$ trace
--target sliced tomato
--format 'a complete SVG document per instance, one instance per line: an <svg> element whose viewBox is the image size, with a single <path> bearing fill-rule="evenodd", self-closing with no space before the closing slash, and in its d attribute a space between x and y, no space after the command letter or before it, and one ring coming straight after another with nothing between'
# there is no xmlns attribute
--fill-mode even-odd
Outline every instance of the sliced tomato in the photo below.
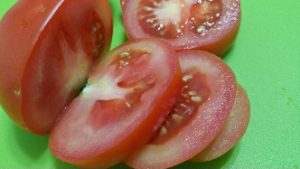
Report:
<svg viewBox="0 0 300 169"><path fill-rule="evenodd" d="M181 70L182 68L184 86L181 91L181 95L172 109L168 117L161 126L159 131L150 142L139 151L130 156L125 163L134 168L146 168L150 169L167 168L174 166L192 158L204 149L217 135L221 130L226 120L233 105L235 96L236 83L235 77L231 70L221 59L214 55L207 52L188 50L179 52Z"/></svg>
<svg viewBox="0 0 300 169"><path fill-rule="evenodd" d="M127 43L117 48L107 55L103 61L95 68L89 78L87 86L83 90L79 97L72 102L55 127L50 136L50 149L56 157L62 160L82 167L105 168L115 164L122 160L130 153L143 145L148 141L159 126L173 104L174 104L182 86L180 69L177 55L171 46L158 40L145 39Z"/></svg>
<svg viewBox="0 0 300 169"><path fill-rule="evenodd" d="M37 134L44 134L49 132L59 114L63 111L66 104L77 95L79 91L86 81L89 68L109 49L112 36L112 17L108 0L36 0L34 1L18 1L3 18L0 24L0 98L1 104L11 118L19 125Z"/></svg>
<svg viewBox="0 0 300 169"><path fill-rule="evenodd" d="M221 156L233 148L242 137L246 131L247 128L249 123L250 115L250 106L247 94L245 90L239 85L238 85L234 104L229 116L227 120L226 121L225 126L214 141L204 150L199 154L192 159L192 161L202 162L206 161L210 161L215 159Z"/></svg>
<svg viewBox="0 0 300 169"><path fill-rule="evenodd" d="M166 40L174 46L177 50L188 49L200 49L209 51L220 56L228 50L232 44L238 32L240 21L240 0L122 0L123 20L127 34L130 39L145 37L158 37Z"/></svg>

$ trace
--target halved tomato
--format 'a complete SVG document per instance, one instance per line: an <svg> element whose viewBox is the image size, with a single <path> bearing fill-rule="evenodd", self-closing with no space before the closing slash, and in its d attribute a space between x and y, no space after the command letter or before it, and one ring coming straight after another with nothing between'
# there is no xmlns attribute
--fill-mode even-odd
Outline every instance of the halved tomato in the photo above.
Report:
<svg viewBox="0 0 300 169"><path fill-rule="evenodd" d="M123 12L123 20L128 37L131 39L146 37L158 37L166 40L174 46L177 50L188 49L200 49L212 52L219 56L225 53L231 46L238 32L240 21L240 0L121 0Z"/></svg>
<svg viewBox="0 0 300 169"><path fill-rule="evenodd" d="M0 24L0 98L1 104L10 117L21 126L37 134L44 134L49 132L59 114L63 111L66 104L77 95L79 91L86 81L89 68L109 49L112 36L112 17L110 7L107 0L36 0L32 1L19 1L9 11L4 17Z"/></svg>
<svg viewBox="0 0 300 169"><path fill-rule="evenodd" d="M79 96L72 102L56 125L50 135L50 141L49 145L52 152L56 157L62 160L79 166L91 168L105 168L115 164L123 160L126 156L139 148L147 142L158 128L171 107L174 104L182 86L180 69L177 55L174 49L166 43L159 40L151 39L146 39L126 43L117 48L107 55L103 61L94 69L89 78L88 83Z"/></svg>
<svg viewBox="0 0 300 169"><path fill-rule="evenodd" d="M192 159L192 161L196 161L201 162L213 160L219 157L227 152L234 147L244 134L245 133L249 123L250 115L250 106L248 98L246 91L241 87L243 86L238 85L236 93L236 95L233 107L227 120L226 121L225 126L214 141L199 154Z"/></svg>
<svg viewBox="0 0 300 169"><path fill-rule="evenodd" d="M234 102L236 87L236 82L234 74L231 70L221 59L214 55L207 52L192 50L179 52L181 70L183 74L183 81L184 85L181 91L181 95L172 109L168 117L161 126L159 131L148 144L139 151L130 156L125 163L134 168L146 168L151 169L168 168L174 166L192 158L204 149L217 135L221 130L225 123Z"/></svg>

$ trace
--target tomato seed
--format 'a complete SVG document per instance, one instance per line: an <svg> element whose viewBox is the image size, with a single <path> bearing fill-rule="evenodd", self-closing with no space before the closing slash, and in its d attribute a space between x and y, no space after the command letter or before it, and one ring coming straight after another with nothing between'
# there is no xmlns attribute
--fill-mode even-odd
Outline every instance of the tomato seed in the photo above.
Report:
<svg viewBox="0 0 300 169"><path fill-rule="evenodd" d="M98 22L97 22L93 24L92 27L92 32L95 33L98 31L99 31L99 30L101 26L102 25Z"/></svg>
<svg viewBox="0 0 300 169"><path fill-rule="evenodd" d="M203 99L199 96L192 96L191 99L193 102L201 102L202 100Z"/></svg>
<svg viewBox="0 0 300 169"><path fill-rule="evenodd" d="M167 134L167 128L164 126L160 128L160 133L159 131L160 135L164 135Z"/></svg>
<svg viewBox="0 0 300 169"><path fill-rule="evenodd" d="M182 80L185 82L187 82L187 81L192 79L192 76L190 75L184 75ZM187 87L189 86L184 86Z"/></svg>
<svg viewBox="0 0 300 169"><path fill-rule="evenodd" d="M120 54L121 58L125 58L130 56L130 53L126 51Z"/></svg>
<svg viewBox="0 0 300 169"><path fill-rule="evenodd" d="M16 89L13 91L14 95L19 96L21 95L21 89Z"/></svg>
<svg viewBox="0 0 300 169"><path fill-rule="evenodd" d="M173 114L172 115L172 120L177 123L179 123L183 121L184 117L181 116L175 113Z"/></svg>
<svg viewBox="0 0 300 169"><path fill-rule="evenodd" d="M193 96L197 95L197 92L196 91L190 91L187 93L191 96Z"/></svg>
<svg viewBox="0 0 300 169"><path fill-rule="evenodd" d="M125 103L128 108L131 108L131 104L128 102Z"/></svg>
<svg viewBox="0 0 300 169"><path fill-rule="evenodd" d="M154 11L153 10L153 8L147 6L146 5L143 9L148 12Z"/></svg>
<svg viewBox="0 0 300 169"><path fill-rule="evenodd" d="M197 28L197 33L201 33L201 34L205 32L206 29L205 26L202 25Z"/></svg>

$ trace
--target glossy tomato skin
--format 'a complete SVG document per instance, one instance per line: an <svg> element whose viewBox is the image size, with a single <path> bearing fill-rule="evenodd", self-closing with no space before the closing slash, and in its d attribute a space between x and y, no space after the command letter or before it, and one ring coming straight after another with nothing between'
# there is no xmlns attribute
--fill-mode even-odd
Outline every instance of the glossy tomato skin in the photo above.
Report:
<svg viewBox="0 0 300 169"><path fill-rule="evenodd" d="M156 39L143 39L128 42L110 52L93 70L89 77L88 83L80 95L72 102L54 128L50 136L49 146L52 153L59 159L78 166L86 168L107 168L115 164L120 162L131 153L139 148L147 142L152 136L159 126L171 107L175 102L182 85L181 77L182 77L176 52L169 44Z"/></svg>
<svg viewBox="0 0 300 169"><path fill-rule="evenodd" d="M181 121L184 120L179 126L168 133L168 131L162 132L165 136L164 140L156 141L158 136L155 138L140 150L129 157L125 162L125 163L134 168L146 168L150 169L169 168L186 161L190 159L206 148L214 139L221 130L225 123L234 102L236 89L236 80L234 75L230 68L219 58L211 53L194 50L189 50L180 52L179 51L180 63L183 75L183 80L189 81L194 84L200 84L202 87L193 86L189 92L193 95L194 91L205 89L204 92L209 95L202 97L203 101L198 108L194 109L193 113L186 117L181 118ZM180 106L187 107L186 103L180 102ZM197 95L198 99L194 98L196 102L201 100ZM193 76L198 74L202 74L202 76ZM195 77L200 77L200 79L193 79ZM194 75L189 72L195 72ZM172 112L176 112L176 110L172 110ZM184 87L187 85L184 82Z"/></svg>
<svg viewBox="0 0 300 169"><path fill-rule="evenodd" d="M80 67L80 63L70 66L70 60L78 53L76 41L73 37L81 37L81 45L84 55L79 56L84 59L87 69L99 58L90 52L92 46L99 49L97 55L101 55L109 49L111 41L112 31L112 18L108 0L101 1L91 0L85 1L55 0L51 1L37 0L35 1L18 1L8 12L1 21L0 26L0 101L2 106L10 117L19 125L32 132L39 134L43 134L48 133L54 122L58 114L63 110L66 103L76 94L78 89L83 82L84 77L86 73L81 72L83 76L79 79L73 80L67 80L70 73L75 71L75 67ZM101 24L103 33L102 42L95 42L97 38L93 37L87 27L83 27L82 24L88 24L83 18L78 16L83 14L92 15ZM73 55L67 56L67 51L72 52ZM73 16L76 23L70 21ZM64 84L68 82L73 83L68 86ZM48 85L42 90L44 83ZM45 107L45 112L39 111ZM71 69L67 70L63 67L68 67ZM65 64L60 60L65 59ZM55 92L61 92L57 96ZM73 33L81 34L77 36ZM96 47L95 44L102 45ZM39 82L38 78L44 82ZM38 109L36 105L41 105ZM34 116L38 117L36 119L32 118ZM67 45L67 49L63 50ZM36 85L40 83L40 86Z"/></svg>
<svg viewBox="0 0 300 169"><path fill-rule="evenodd" d="M240 25L241 15L240 0L212 0L215 1L219 1L222 5L222 9L220 14L220 18L212 28L207 32L201 36L196 34L190 30L191 24L190 26L192 15L193 15L190 7L181 9L181 22L183 22L182 29L177 37L167 38L163 35L154 35L147 30L144 29L139 22L139 19L144 17L143 14L139 16L139 12L135 11L141 11L139 4L154 2L149 0L148 1L142 0L121 0L121 4L123 11L123 20L126 32L130 40L131 39L146 37L159 37L166 40L174 46L178 51L188 49L195 49L207 51L215 54L218 56L223 56L231 47L238 34ZM188 3L192 3L196 4L199 1L178 1L183 6L189 6ZM172 34L177 34L174 30ZM161 26L158 30L163 29ZM172 11L168 13L172 15ZM144 18L149 19L149 16ZM167 17L172 19L172 16ZM187 17L190 17L188 21ZM154 21L148 21L151 23ZM162 2L167 2L165 1L159 1Z"/></svg>

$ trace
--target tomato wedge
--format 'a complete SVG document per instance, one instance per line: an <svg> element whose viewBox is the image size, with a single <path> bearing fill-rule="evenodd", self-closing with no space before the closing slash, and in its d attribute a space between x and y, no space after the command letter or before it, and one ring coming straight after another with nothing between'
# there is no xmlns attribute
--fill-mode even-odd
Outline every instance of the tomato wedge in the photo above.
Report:
<svg viewBox="0 0 300 169"><path fill-rule="evenodd" d="M212 52L219 56L223 55L231 46L238 32L240 21L240 0L121 0L121 3L123 11L123 20L128 37L131 39L146 37L158 37L166 40L174 46L177 50L188 49L200 49Z"/></svg>
<svg viewBox="0 0 300 169"><path fill-rule="evenodd" d="M58 158L62 160L82 167L105 168L115 164L122 160L130 153L143 145L148 141L159 126L173 104L174 104L182 86L181 73L176 53L173 48L166 43L153 39L145 39L126 43L109 53L101 63L94 69L89 78L87 86L83 90L79 97L73 101L56 125L51 133L49 146L53 154Z"/></svg>
<svg viewBox="0 0 300 169"><path fill-rule="evenodd" d="M0 98L1 104L10 117L19 125L37 134L45 134L49 132L57 117L64 109L65 105L71 101L78 93L87 80L87 75L91 66L109 49L112 36L112 16L109 4L107 0L36 0L32 1L18 1L3 18L0 24Z"/></svg>
<svg viewBox="0 0 300 169"><path fill-rule="evenodd" d="M236 86L236 82L235 77L231 70L221 59L214 55L207 52L192 50L179 52L181 70L183 74L182 80L184 84L179 97L169 116L161 126L159 131L152 141L145 146L126 160L126 164L134 168L146 168L150 169L167 168L174 166L192 158L204 149L217 135L221 130L224 125L225 121L229 114L234 102Z"/></svg>
<svg viewBox="0 0 300 169"><path fill-rule="evenodd" d="M214 141L206 148L199 154L192 159L192 161L196 161L200 162L209 161L213 160L221 156L233 148L242 137L246 131L247 128L249 123L250 115L250 106L248 98L246 91L241 87L243 86L238 85L236 93L235 101L233 107L227 120L226 121L225 126Z"/></svg>

